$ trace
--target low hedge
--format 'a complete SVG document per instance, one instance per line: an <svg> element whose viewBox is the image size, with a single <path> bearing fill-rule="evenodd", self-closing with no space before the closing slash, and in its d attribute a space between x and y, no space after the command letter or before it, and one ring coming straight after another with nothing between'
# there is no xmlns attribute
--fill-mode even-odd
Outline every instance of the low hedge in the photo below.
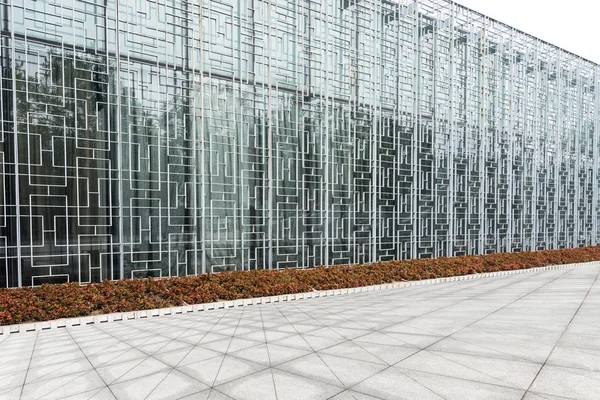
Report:
<svg viewBox="0 0 600 400"><path fill-rule="evenodd" d="M320 267L302 270L297 269L224 272L215 274L163 279L143 279L111 281L87 285L73 283L58 285L44 285L32 288L0 289L0 325L49 320L99 314L142 310L238 299L373 285L387 283L529 268L600 260L600 246L587 248L494 254L475 256L397 261L351 266Z"/></svg>

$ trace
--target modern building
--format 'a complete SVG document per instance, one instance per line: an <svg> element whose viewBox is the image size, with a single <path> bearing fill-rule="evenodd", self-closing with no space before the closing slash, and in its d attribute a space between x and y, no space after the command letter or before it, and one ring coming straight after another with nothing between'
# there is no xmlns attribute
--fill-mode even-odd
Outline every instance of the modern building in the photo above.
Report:
<svg viewBox="0 0 600 400"><path fill-rule="evenodd" d="M152 276L179 276L225 270L282 268L585 246L598 243L600 66L447 0L322 0L0 0L1 98L0 287Z"/></svg>

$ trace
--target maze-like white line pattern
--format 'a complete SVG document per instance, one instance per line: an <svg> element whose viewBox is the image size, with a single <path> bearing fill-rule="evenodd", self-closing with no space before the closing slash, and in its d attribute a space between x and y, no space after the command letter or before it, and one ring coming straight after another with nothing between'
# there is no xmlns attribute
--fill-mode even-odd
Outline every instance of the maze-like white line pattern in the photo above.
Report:
<svg viewBox="0 0 600 400"><path fill-rule="evenodd" d="M302 0L0 0L1 121L0 174L0 288L66 282L84 283L145 276L170 277L238 269L261 269L370 262L400 259L577 247L598 244L599 101L599 66L446 0L330 0L321 2Z"/></svg>

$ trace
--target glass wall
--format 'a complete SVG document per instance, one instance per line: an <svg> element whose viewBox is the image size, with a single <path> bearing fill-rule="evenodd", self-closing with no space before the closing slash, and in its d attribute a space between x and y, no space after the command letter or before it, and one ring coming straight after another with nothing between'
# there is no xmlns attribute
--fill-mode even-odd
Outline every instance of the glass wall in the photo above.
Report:
<svg viewBox="0 0 600 400"><path fill-rule="evenodd" d="M319 2L300 0L37 0L0 0L0 127L0 288L72 281L81 283L146 276L179 276L229 270L282 268L585 246L598 243L599 103L599 66L448 1L334 0Z"/></svg>

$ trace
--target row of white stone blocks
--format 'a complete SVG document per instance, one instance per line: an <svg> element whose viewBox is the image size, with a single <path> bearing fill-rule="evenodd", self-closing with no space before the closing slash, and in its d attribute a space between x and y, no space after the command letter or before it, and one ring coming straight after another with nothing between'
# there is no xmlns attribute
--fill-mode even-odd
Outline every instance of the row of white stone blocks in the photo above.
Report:
<svg viewBox="0 0 600 400"><path fill-rule="evenodd" d="M142 319L157 317L236 308L247 306L278 303L298 300L343 295L390 289L404 288L417 286L501 276L565 268L600 265L600 261L593 262L559 265L517 270L493 272L414 281L410 281L353 288L340 289L254 298L209 303L177 307L118 313L56 320L50 321L4 326L0 327L0 335L40 331L61 328L67 328L95 324Z"/></svg>

